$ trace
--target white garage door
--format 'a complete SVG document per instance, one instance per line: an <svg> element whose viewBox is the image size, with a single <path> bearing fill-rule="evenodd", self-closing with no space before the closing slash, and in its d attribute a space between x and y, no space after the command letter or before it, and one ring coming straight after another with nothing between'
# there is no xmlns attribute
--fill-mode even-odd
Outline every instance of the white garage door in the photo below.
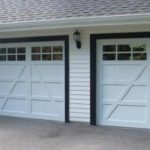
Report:
<svg viewBox="0 0 150 150"><path fill-rule="evenodd" d="M65 103L64 96L64 42L46 42L38 43L34 42L36 43L6 44L7 45L1 44L0 47L0 115L15 116L44 119L53 120L64 121L65 116L64 113L65 108L64 103Z"/></svg>
<svg viewBox="0 0 150 150"><path fill-rule="evenodd" d="M124 39L120 40L98 40L97 43L97 104L98 102L97 109L97 120L99 125L124 126L129 127L133 127L150 128L150 63L149 54L150 50L149 39Z"/></svg>

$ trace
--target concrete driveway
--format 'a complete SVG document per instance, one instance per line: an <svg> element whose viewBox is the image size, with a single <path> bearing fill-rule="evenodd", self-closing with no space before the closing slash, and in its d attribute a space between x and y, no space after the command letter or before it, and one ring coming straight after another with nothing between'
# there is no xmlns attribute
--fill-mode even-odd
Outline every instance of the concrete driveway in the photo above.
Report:
<svg viewBox="0 0 150 150"><path fill-rule="evenodd" d="M55 123L48 121L39 120L21 119L5 117L0 117L0 150L150 150L150 130L132 129L119 128L107 127L93 127L88 125L72 124L65 124Z"/></svg>

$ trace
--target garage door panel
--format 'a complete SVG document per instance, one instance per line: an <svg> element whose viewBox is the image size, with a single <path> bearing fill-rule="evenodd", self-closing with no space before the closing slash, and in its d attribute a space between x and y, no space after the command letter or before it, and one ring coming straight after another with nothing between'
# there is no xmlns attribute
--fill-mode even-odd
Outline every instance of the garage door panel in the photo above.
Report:
<svg viewBox="0 0 150 150"><path fill-rule="evenodd" d="M102 117L106 115L111 108L112 107L112 103L108 101L107 101L105 102L104 102L102 107L103 109L103 116ZM99 111L99 113L100 113L100 112Z"/></svg>
<svg viewBox="0 0 150 150"><path fill-rule="evenodd" d="M148 74L147 65L145 64L132 64L131 66L131 63L126 64L122 63L118 64L114 63L116 64L111 63L113 64L105 64L105 62L102 66L102 74L103 82L112 81L121 81L123 82L132 81L135 76L137 76L137 77L136 81L137 80L140 82L144 81L144 82L148 81Z"/></svg>
<svg viewBox="0 0 150 150"><path fill-rule="evenodd" d="M64 103L65 99L64 98L64 65L63 60L59 61L48 60L44 61L32 61L31 66L32 64L31 75L31 101L31 112L35 117L38 116L41 118L46 118L51 120L55 120L64 121L64 107L65 109Z"/></svg>
<svg viewBox="0 0 150 150"><path fill-rule="evenodd" d="M145 102L147 102L148 87L149 86L132 86L130 90L131 91L127 91L129 92L124 96L123 101L130 101L128 102L132 101Z"/></svg>
<svg viewBox="0 0 150 150"><path fill-rule="evenodd" d="M49 93L46 86L44 85L46 84L36 83L32 83L32 96L41 96L42 98L42 96L46 97L49 96Z"/></svg>
<svg viewBox="0 0 150 150"><path fill-rule="evenodd" d="M46 83L47 89L48 87L49 94L53 97L59 97L63 98L64 96L64 88L63 87L64 83L60 82L55 82L57 83Z"/></svg>
<svg viewBox="0 0 150 150"><path fill-rule="evenodd" d="M27 92L27 86L26 82L17 82L11 92L10 96L26 96Z"/></svg>
<svg viewBox="0 0 150 150"><path fill-rule="evenodd" d="M63 99L64 95L64 84L60 82L55 82L57 83L43 83L45 84L39 83L32 83L32 96L42 96L46 97L45 96L53 97L57 96L55 97L62 97Z"/></svg>
<svg viewBox="0 0 150 150"><path fill-rule="evenodd" d="M65 107L64 89L65 85L64 60L63 52L64 48L64 42L44 42L40 43L36 43L22 43L27 46L23 50L23 54L17 51L16 52L13 60L8 59L10 53L7 53L9 48L6 48L6 59L0 61L0 70L4 70L0 72L0 114L3 115L24 117L44 119L52 120L65 121L65 113L64 115ZM18 55L23 55L23 59L21 61ZM6 47L12 46L9 43ZM59 47L55 46L59 45Z"/></svg>
<svg viewBox="0 0 150 150"><path fill-rule="evenodd" d="M144 85L140 85L142 86L132 86L130 90L129 90L123 95L121 99L123 100L121 101L132 101L143 102L147 102L148 88L148 86ZM103 102L107 101L111 101L113 102L117 101L122 93L124 93L124 89L125 90L127 86L110 85L104 85L102 88L102 95L101 93L103 101Z"/></svg>
<svg viewBox="0 0 150 150"><path fill-rule="evenodd" d="M61 120L60 117L61 119L64 115L63 106L64 106L63 102L55 102L55 105L53 101L37 101L33 100L32 103L32 114L37 115L41 114L39 115L44 116L49 116L49 118L51 117L55 117L53 116L57 117L56 119L60 118L58 119Z"/></svg>
<svg viewBox="0 0 150 150"><path fill-rule="evenodd" d="M13 82L8 82L4 81L3 83L1 80L0 85L0 95L7 95L8 94L8 90L9 92L13 84Z"/></svg>
<svg viewBox="0 0 150 150"><path fill-rule="evenodd" d="M98 42L97 51L98 49L97 66L98 70L97 87L98 95L97 93L98 109L98 124L106 125L136 127L143 127L150 128L150 119L149 121L150 115L149 116L150 109L150 104L148 96L149 96L150 85L149 80L150 82L149 72L150 74L149 59L149 52L148 50L149 46L148 42L144 48L144 52L137 51L141 54L136 54L135 48L128 46L131 48L127 53L125 48L120 51L118 46L122 45L122 41L118 40L111 40L108 45L112 42L116 41L116 45L113 42L114 48L113 52L111 51L111 47L107 46L108 47L107 51L104 51L104 47L103 42ZM132 45L132 39L129 43L126 45ZM105 40L104 44L105 43L107 45ZM137 44L140 45L140 43ZM138 57L135 56L138 55ZM120 57L121 54L121 59ZM113 53L113 57L112 56Z"/></svg>
<svg viewBox="0 0 150 150"><path fill-rule="evenodd" d="M0 66L0 70L4 70L0 72L0 79L14 79L18 77L19 75L19 78L24 70L24 65L10 64L11 63L7 64L3 65L5 64L1 65Z"/></svg>
<svg viewBox="0 0 150 150"><path fill-rule="evenodd" d="M103 64L102 69L103 75L102 73L103 81L124 81L122 82L130 81L132 80L134 75L136 71L140 68L139 65L135 65L123 64ZM110 73L111 71L111 75Z"/></svg>
<svg viewBox="0 0 150 150"><path fill-rule="evenodd" d="M107 119L110 121L113 120L111 121L119 120L117 121L134 122L138 122L140 121L145 122L146 120L146 107L136 106L117 106L116 108Z"/></svg>
<svg viewBox="0 0 150 150"><path fill-rule="evenodd" d="M63 79L64 75L62 74L63 70L64 70L63 65L56 65L52 64L54 65L49 64L37 65L37 64L33 66L32 69L32 76L33 80L35 78L50 79Z"/></svg>
<svg viewBox="0 0 150 150"><path fill-rule="evenodd" d="M137 81L138 82L148 82L149 80L148 76L149 78L148 73L148 67L147 67L138 78Z"/></svg>
<svg viewBox="0 0 150 150"><path fill-rule="evenodd" d="M32 113L37 114L50 115L57 114L57 112L56 112L54 107L51 103L53 102L49 101L45 101L39 100L40 101L35 100L37 101L33 100L32 103Z"/></svg>
<svg viewBox="0 0 150 150"><path fill-rule="evenodd" d="M102 95L103 101L108 100L113 101L117 100L117 98L122 92L125 88L125 86L121 85L103 85L102 90Z"/></svg>
<svg viewBox="0 0 150 150"><path fill-rule="evenodd" d="M28 109L28 104L27 100L21 99L13 99L9 98L3 107L3 111L6 112L14 112L23 113L27 113Z"/></svg>
<svg viewBox="0 0 150 150"><path fill-rule="evenodd" d="M20 69L22 69L22 71L17 79L20 80L26 81L27 80L30 73L29 66L30 65L25 65L21 67L25 67Z"/></svg>
<svg viewBox="0 0 150 150"><path fill-rule="evenodd" d="M1 111L3 106L5 102L5 98L4 97L0 97L0 111Z"/></svg>

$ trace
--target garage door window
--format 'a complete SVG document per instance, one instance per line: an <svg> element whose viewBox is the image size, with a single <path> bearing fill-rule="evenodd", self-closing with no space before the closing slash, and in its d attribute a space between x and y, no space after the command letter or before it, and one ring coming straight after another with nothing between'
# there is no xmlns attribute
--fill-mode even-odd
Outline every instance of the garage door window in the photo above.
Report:
<svg viewBox="0 0 150 150"><path fill-rule="evenodd" d="M116 45L103 45L103 60L108 61L128 61L133 60L131 61L142 60L147 60L146 44L145 46L145 44L139 45L137 45L120 44Z"/></svg>
<svg viewBox="0 0 150 150"><path fill-rule="evenodd" d="M42 47L32 47L32 60L35 61L62 61L63 59L63 47L61 46L46 46Z"/></svg>
<svg viewBox="0 0 150 150"><path fill-rule="evenodd" d="M12 47L13 48L0 48L0 61L25 61L26 59L26 49L24 47L20 47L16 48Z"/></svg>

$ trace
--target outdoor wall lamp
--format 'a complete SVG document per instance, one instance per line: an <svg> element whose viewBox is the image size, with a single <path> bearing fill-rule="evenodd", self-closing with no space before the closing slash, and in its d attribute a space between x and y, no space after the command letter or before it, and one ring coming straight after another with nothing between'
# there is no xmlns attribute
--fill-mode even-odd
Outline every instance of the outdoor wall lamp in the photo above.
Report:
<svg viewBox="0 0 150 150"><path fill-rule="evenodd" d="M76 30L73 35L74 37L74 39L76 43L76 46L79 50L81 47L81 43L80 34L78 30Z"/></svg>

